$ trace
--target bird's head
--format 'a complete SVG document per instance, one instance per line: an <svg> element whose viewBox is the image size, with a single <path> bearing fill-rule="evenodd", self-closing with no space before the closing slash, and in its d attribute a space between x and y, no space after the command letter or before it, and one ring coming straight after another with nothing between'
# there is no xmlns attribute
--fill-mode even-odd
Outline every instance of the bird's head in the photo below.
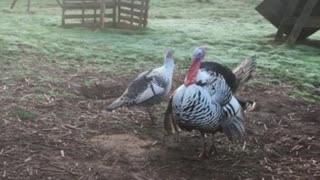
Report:
<svg viewBox="0 0 320 180"><path fill-rule="evenodd" d="M193 53L193 57L192 59L193 63L195 61L202 61L204 58L206 54L207 48L205 47L198 47L200 48L196 48Z"/></svg>
<svg viewBox="0 0 320 180"><path fill-rule="evenodd" d="M170 49L166 52L165 57L164 64L167 66L174 66L174 62L173 57L174 51L171 49Z"/></svg>
<svg viewBox="0 0 320 180"><path fill-rule="evenodd" d="M188 86L192 84L196 83L196 79L200 66L201 63L204 59L206 55L206 52L207 48L205 47L199 47L194 50L192 58L192 65L190 67L184 83L187 87Z"/></svg>

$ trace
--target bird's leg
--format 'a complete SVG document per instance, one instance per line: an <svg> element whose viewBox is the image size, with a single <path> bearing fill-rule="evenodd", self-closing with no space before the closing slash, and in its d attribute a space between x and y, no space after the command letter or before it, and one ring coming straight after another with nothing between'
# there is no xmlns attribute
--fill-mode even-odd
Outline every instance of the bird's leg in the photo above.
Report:
<svg viewBox="0 0 320 180"><path fill-rule="evenodd" d="M151 106L147 106L147 110L149 117L151 121L151 124L154 125L155 123L155 121L154 121L156 118L153 113L154 108L152 107L154 106L149 105Z"/></svg>
<svg viewBox="0 0 320 180"><path fill-rule="evenodd" d="M209 150L209 155L216 155L218 153L214 143L215 143L214 140L215 138L214 137L215 133L212 133L212 143Z"/></svg>
<svg viewBox="0 0 320 180"><path fill-rule="evenodd" d="M209 157L206 150L206 145L207 147L205 139L205 135L202 131L201 133L201 137L203 141L203 149L199 156L199 158L204 159L210 158Z"/></svg>

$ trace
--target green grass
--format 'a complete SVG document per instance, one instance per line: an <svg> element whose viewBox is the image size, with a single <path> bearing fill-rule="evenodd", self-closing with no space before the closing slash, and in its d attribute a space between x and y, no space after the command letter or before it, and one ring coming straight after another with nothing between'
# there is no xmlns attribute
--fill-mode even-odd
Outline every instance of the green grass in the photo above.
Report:
<svg viewBox="0 0 320 180"><path fill-rule="evenodd" d="M0 5L0 60L1 84L9 83L25 77L32 77L42 81L63 81L62 74L75 73L82 71L88 71L106 73L114 75L128 74L150 68L162 63L162 57L165 50L169 48L175 49L176 60L182 69L188 67L190 63L190 54L196 46L205 45L209 47L208 58L218 58L223 63L232 66L247 55L257 54L259 73L274 80L294 85L293 95L308 96L312 98L320 98L309 94L315 89L320 87L320 49L304 45L297 45L293 48L285 45L280 45L272 42L276 29L254 10L255 6L261 1L255 0L216 0L210 3L200 3L196 0L151 0L151 5L149 22L147 30L135 32L111 29L107 30L91 30L83 28L64 29L60 27L61 19L61 8L52 0L34 1L32 7L33 14L26 13L26 2L18 1L15 9L9 10L11 0L1 0ZM320 40L320 32L309 38Z"/></svg>

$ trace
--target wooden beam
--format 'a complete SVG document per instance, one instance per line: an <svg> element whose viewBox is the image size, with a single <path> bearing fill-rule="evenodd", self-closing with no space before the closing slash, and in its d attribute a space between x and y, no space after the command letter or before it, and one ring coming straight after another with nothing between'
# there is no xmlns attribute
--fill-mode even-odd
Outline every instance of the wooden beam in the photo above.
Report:
<svg viewBox="0 0 320 180"><path fill-rule="evenodd" d="M104 28L105 26L105 19L104 21L105 13L105 9L106 5L105 0L102 0L101 5L101 13L100 11L101 15L100 20L101 25L100 23L101 28Z"/></svg>
<svg viewBox="0 0 320 180"><path fill-rule="evenodd" d="M56 0L60 7L63 8L63 7L62 3L58 0Z"/></svg>
<svg viewBox="0 0 320 180"><path fill-rule="evenodd" d="M28 12L30 12L31 0L28 0L27 9Z"/></svg>
<svg viewBox="0 0 320 180"><path fill-rule="evenodd" d="M283 35L285 31L285 18L292 16L299 2L299 0L291 0L287 2L288 4L283 17L282 18L282 19L279 25L278 30L275 37L275 41L277 41L281 40Z"/></svg>
<svg viewBox="0 0 320 180"><path fill-rule="evenodd" d="M287 40L287 43L290 45L294 44L295 42L298 38L303 28L304 28L307 21L309 19L315 5L317 4L318 0L308 0L305 5L300 15L289 36Z"/></svg>
<svg viewBox="0 0 320 180"><path fill-rule="evenodd" d="M14 0L10 8L11 9L13 9L17 1L18 0Z"/></svg>

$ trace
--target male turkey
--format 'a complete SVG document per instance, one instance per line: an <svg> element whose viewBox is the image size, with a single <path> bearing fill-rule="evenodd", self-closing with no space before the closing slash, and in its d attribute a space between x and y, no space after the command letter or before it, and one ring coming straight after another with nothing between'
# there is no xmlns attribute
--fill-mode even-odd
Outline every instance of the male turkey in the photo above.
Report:
<svg viewBox="0 0 320 180"><path fill-rule="evenodd" d="M168 50L165 56L163 66L156 68L143 72L136 77L129 85L123 94L110 105L107 108L108 111L114 110L120 107L125 106L140 105L147 106L149 115L153 123L153 116L152 118L151 107L152 105L160 103L163 98L168 95L172 85L172 81L174 69L173 50Z"/></svg>
<svg viewBox="0 0 320 180"><path fill-rule="evenodd" d="M252 105L252 102L239 102L233 94L241 84L247 81L255 70L255 57L252 57L246 60L233 72L229 69L217 63L211 62L202 62L206 54L206 48L198 48L193 52L192 64L185 79L184 84L178 88L170 99L165 115L164 124L165 122L165 129L170 133L178 131L178 127L183 130L191 131L196 130L200 131L203 142L203 151L199 156L202 158L206 158L209 156L206 150L205 133L211 133L213 137L216 132L223 131L229 140L234 140L241 139L245 136L243 108L248 104ZM213 141L209 151L209 155L214 151L216 154L216 149Z"/></svg>

